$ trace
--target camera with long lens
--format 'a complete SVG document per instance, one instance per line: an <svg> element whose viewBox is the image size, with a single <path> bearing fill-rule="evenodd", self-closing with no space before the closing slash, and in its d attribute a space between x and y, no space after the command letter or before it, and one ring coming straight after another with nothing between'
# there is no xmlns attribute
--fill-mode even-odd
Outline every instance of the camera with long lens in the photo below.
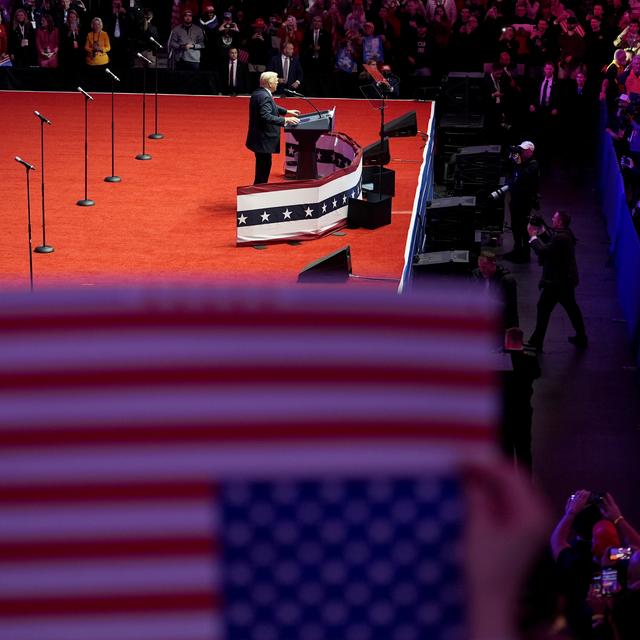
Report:
<svg viewBox="0 0 640 640"><path fill-rule="evenodd" d="M502 197L508 190L509 192L509 185L505 185L488 194L490 198L495 201Z"/></svg>

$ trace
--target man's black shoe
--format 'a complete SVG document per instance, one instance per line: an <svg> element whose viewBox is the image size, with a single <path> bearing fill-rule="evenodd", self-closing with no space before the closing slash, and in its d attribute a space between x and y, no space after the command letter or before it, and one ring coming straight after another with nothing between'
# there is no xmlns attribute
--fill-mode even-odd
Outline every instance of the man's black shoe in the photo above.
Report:
<svg viewBox="0 0 640 640"><path fill-rule="evenodd" d="M568 337L568 341L573 344L577 347L585 348L588 344L588 340L587 336L576 335Z"/></svg>

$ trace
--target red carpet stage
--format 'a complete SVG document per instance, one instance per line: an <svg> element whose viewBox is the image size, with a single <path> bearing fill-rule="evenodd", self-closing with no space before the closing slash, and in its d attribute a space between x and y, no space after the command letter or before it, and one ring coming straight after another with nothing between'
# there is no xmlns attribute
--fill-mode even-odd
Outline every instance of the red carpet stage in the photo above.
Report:
<svg viewBox="0 0 640 640"><path fill-rule="evenodd" d="M2 230L0 241L0 287L28 288L29 263L28 259L25 169L12 159L18 155L37 167L31 174L33 247L42 243L40 125L33 111L38 110L54 123L45 129L46 242L56 248L53 254L33 254L35 287L66 284L99 285L121 282L230 279L248 282L261 279L294 281L299 271L310 262L347 244L351 245L354 275L399 279L416 185L425 147L421 137L391 139L392 168L397 172L392 224L375 230L345 229L346 236L331 235L297 245L277 244L262 250L236 246L236 187L253 181L253 155L244 148L249 99L208 96L160 96L159 130L166 135L164 140L146 140L146 151L153 156L148 162L134 159L142 150L142 98L138 95L116 95L116 147L115 174L122 177L122 183L110 184L103 179L111 174L110 94L97 94L89 106L89 198L96 201L93 207L78 207L75 202L84 197L84 97L78 93L0 93L0 117L2 121L0 203ZM379 113L363 100L317 100L320 109L336 106L336 130L346 133L364 147L378 139ZM414 109L417 113L419 130L427 130L432 104L391 100L385 119L390 120ZM271 181L283 179L284 154L275 157ZM310 111L304 101L288 98L279 101L287 107ZM147 102L147 134L154 131L152 95Z"/></svg>

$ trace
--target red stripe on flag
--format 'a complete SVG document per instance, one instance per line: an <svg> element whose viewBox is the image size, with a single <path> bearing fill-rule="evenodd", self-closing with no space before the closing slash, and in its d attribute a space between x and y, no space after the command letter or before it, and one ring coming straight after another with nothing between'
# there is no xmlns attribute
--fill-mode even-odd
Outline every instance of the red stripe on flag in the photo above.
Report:
<svg viewBox="0 0 640 640"><path fill-rule="evenodd" d="M471 387L475 390L488 389L495 381L494 376L486 371L450 370L416 366L398 367L386 367L374 362L369 367L332 364L310 367L285 364L281 366L254 364L250 367L224 363L218 368L203 368L174 369L128 368L95 370L18 372L0 373L0 388L4 390L34 390L42 387L48 390L69 387L82 388L94 386L106 387L164 385L170 385L178 388L195 384L238 384L263 384L265 380L278 380L278 384L294 383L299 387L329 380L336 384L362 383L375 384L417 384L440 388L448 386Z"/></svg>
<svg viewBox="0 0 640 640"><path fill-rule="evenodd" d="M70 538L64 541L31 542L9 541L3 540L0 546L0 560L4 563L18 563L22 566L30 562L39 562L45 560L66 560L124 558L141 558L158 557L158 563L162 564L162 556L183 557L210 555L212 559L219 553L218 542L210 538L181 536L180 537L149 539L97 539L87 540Z"/></svg>
<svg viewBox="0 0 640 640"><path fill-rule="evenodd" d="M474 424L429 420L428 416L412 424L400 424L396 421L386 421L374 422L373 416L360 423L352 422L346 424L341 416L336 416L337 425L326 422L297 424L267 423L258 425L241 423L229 426L191 425L175 425L163 426L156 423L144 426L137 425L119 429L104 427L57 428L52 430L28 428L24 430L6 431L2 434L4 448L13 447L74 446L136 444L172 444L256 442L270 442L282 440L294 442L332 439L336 441L377 439L397 441L405 439L428 440L436 438L458 439L468 441L486 441L492 438L495 431L494 427L485 423Z"/></svg>
<svg viewBox="0 0 640 640"><path fill-rule="evenodd" d="M176 499L196 499L213 500L218 494L218 488L214 483L169 481L158 482L84 485L76 484L52 484L33 486L0 486L0 505L32 503L42 504L46 503L113 502L144 501L152 503Z"/></svg>
<svg viewBox="0 0 640 640"><path fill-rule="evenodd" d="M80 594L67 597L30 598L25 600L5 597L0 601L0 618L24 616L56 616L122 613L165 612L207 610L212 612L220 608L220 596L212 591L202 592L155 594L132 594L96 596L84 596Z"/></svg>
<svg viewBox="0 0 640 640"><path fill-rule="evenodd" d="M364 311L360 309L353 313L345 312L344 308L314 309L304 312L289 309L282 311L265 305L265 309L235 307L231 310L214 307L201 309L195 312L167 313L163 310L156 313L151 309L135 309L130 314L105 311L98 314L84 314L84 308L75 315L71 315L73 310L61 309L59 314L39 315L35 309L27 315L0 316L0 331L5 334L9 332L42 332L45 327L48 333L62 330L66 332L99 331L106 330L115 335L124 329L147 331L161 329L172 330L200 328L213 331L246 329L255 330L277 329L311 331L309 324L311 311L317 327L347 331L357 328L357 332L371 332L379 335L379 331L405 331L409 328L426 333L431 332L462 333L476 336L494 330L495 324L493 316L488 317L477 309L461 310L459 314L427 315L424 309L399 307L395 312L373 309L363 325Z"/></svg>

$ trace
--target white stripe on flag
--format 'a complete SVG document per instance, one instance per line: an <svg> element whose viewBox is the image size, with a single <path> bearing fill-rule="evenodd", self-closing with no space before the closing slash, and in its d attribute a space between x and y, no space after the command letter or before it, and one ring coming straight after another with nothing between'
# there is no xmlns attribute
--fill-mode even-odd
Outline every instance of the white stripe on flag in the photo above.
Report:
<svg viewBox="0 0 640 640"><path fill-rule="evenodd" d="M497 418L497 405L484 389L445 387L415 384L394 385L391 381L374 384L317 382L298 382L293 393L287 395L282 384L266 379L263 384L253 383L258 389L247 385L203 384L194 383L183 389L174 385L157 385L149 389L143 385L133 388L116 386L103 389L84 389L80 395L72 390L38 393L38 402L33 402L33 393L21 392L0 395L5 420L20 425L44 425L50 430L80 425L89 430L92 426L108 424L114 432L120 430L124 433L137 423L145 423L151 428L167 424L177 425L194 421L203 425L210 425L213 433L217 427L238 426L240 437L242 425L266 425L299 423L301 430L310 419L331 424L365 421L371 424L392 420L400 422L425 424L442 420L475 424L489 424ZM119 402L113 403L114 394L119 396Z"/></svg>
<svg viewBox="0 0 640 640"><path fill-rule="evenodd" d="M221 620L211 611L200 611L167 614L160 611L149 614L94 616L55 616L39 618L0 618L0 638L8 640L223 640Z"/></svg>
<svg viewBox="0 0 640 640"><path fill-rule="evenodd" d="M199 445L137 446L103 446L99 448L56 448L55 453L49 450L5 451L0 457L0 483L9 488L16 485L37 486L44 482L113 482L114 473L121 482L134 481L155 481L159 478L170 478L175 481L206 481L215 475L215 479L246 478L255 469L266 477L305 477L338 474L366 474L373 477L390 473L421 473L424 469L449 470L461 457L485 459L495 448L492 440L464 442L460 440L453 449L450 437L442 436L425 441L408 439L404 442L373 438L327 443L314 441L293 444L275 443L203 446Z"/></svg>
<svg viewBox="0 0 640 640"><path fill-rule="evenodd" d="M46 505L0 506L0 540L37 541L63 541L68 538L76 539L91 536L101 539L135 538L149 538L160 539L178 535L209 535L218 527L211 504L201 500L186 500L174 501L166 500L161 503L137 502L88 504L84 503L70 503L66 505ZM69 469L69 477L74 479L76 470L82 476L80 460L76 461ZM112 466L112 482L114 474L113 470L117 469L117 451L110 449L109 454L116 453L116 457L106 456ZM51 462L65 458L59 458L57 451L46 454ZM25 455L33 461L39 457L35 451ZM93 456L100 455L98 450L93 450Z"/></svg>
<svg viewBox="0 0 640 640"><path fill-rule="evenodd" d="M85 596L130 594L141 593L147 595L183 592L208 592L221 584L219 566L208 554L200 557L178 558L163 556L141 559L132 558L122 559L105 558L101 561L74 559L56 562L46 561L34 563L24 562L17 565L12 563L0 563L0 596L13 601L31 598L65 597L79 595Z"/></svg>
<svg viewBox="0 0 640 640"><path fill-rule="evenodd" d="M205 366L211 370L221 366L239 365L254 367L267 364L285 369L289 365L301 365L301 353L315 365L335 363L348 348L348 359L362 367L364 377L371 367L381 368L416 366L431 369L454 370L487 370L491 363L484 335L458 333L447 329L428 331L414 326L386 335L372 347L372 339L380 333L361 325L357 331L345 331L341 326L334 329L318 327L311 331L293 328L286 331L270 327L241 330L231 328L220 331L198 328L178 332L170 329L141 331L123 326L116 331L92 330L89 326L87 331L76 331L71 335L63 331L51 331L46 335L14 334L0 338L0 372L35 371L45 372L52 368L57 372L82 371L106 371L114 367L123 372L133 367L166 368L169 363L172 368ZM244 354L250 354L250 365L239 359L239 344ZM157 348L160 340L163 349Z"/></svg>

